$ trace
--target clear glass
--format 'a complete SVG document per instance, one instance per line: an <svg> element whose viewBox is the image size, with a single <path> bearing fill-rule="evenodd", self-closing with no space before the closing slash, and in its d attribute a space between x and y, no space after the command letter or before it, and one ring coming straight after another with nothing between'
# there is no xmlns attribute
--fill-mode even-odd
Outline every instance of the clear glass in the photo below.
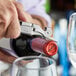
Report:
<svg viewBox="0 0 76 76"><path fill-rule="evenodd" d="M67 39L67 43L68 55L71 62L76 69L76 13L73 13L70 17L69 21L68 34Z"/></svg>
<svg viewBox="0 0 76 76"><path fill-rule="evenodd" d="M15 60L13 64L12 69L11 76L57 76L56 68L55 61L54 60L47 57L45 57L39 56L41 57L37 56L29 56L27 57L22 57Z"/></svg>

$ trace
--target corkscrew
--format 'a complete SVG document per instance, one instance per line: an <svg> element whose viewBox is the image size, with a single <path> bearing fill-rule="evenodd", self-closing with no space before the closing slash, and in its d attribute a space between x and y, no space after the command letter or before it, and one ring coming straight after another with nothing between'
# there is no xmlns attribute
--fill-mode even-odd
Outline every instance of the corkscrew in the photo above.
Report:
<svg viewBox="0 0 76 76"><path fill-rule="evenodd" d="M49 56L55 55L56 54L58 49L57 44L57 42L51 37L52 33L51 27L45 27L44 31L39 25L38 25L31 23L24 22L20 22L21 28L21 33L20 37L19 37L15 39L8 39L4 38L1 40L0 41L0 47L4 49L6 49L7 52L11 53L11 51L12 51L19 56L24 56L35 55L39 55L40 53L45 54ZM41 47L38 47L39 46Z"/></svg>

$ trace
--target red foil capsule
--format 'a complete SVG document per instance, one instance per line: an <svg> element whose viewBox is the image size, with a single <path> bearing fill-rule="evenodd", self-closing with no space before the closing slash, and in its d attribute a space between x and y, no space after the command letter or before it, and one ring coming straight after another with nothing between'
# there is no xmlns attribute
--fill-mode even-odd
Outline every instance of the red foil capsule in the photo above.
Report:
<svg viewBox="0 0 76 76"><path fill-rule="evenodd" d="M42 38L34 38L33 40L32 38L31 44L31 48L36 52L42 53L48 56L52 56L56 54L58 50L58 47L55 41L51 40L50 41Z"/></svg>

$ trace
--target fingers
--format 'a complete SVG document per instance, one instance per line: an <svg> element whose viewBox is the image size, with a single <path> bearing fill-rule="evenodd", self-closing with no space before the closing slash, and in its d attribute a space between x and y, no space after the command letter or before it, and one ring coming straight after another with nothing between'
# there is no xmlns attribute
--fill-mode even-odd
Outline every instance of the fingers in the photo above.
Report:
<svg viewBox="0 0 76 76"><path fill-rule="evenodd" d="M21 3L17 2L14 2L14 3L16 7L19 19L25 22L25 21L28 22L34 22L32 20L32 16L26 12L25 12L23 7Z"/></svg>
<svg viewBox="0 0 76 76"><path fill-rule="evenodd" d="M23 21L26 21L25 13L23 7L21 3L17 2L13 2L15 5L17 10L18 16L19 19Z"/></svg>
<svg viewBox="0 0 76 76"><path fill-rule="evenodd" d="M10 19L7 19L11 22L8 24L8 26L5 32L5 36L3 37L10 38L17 38L20 34L21 30L20 32L20 26L18 16L17 11L14 5L12 4L10 5L13 7L8 8L8 11L7 11L10 15Z"/></svg>
<svg viewBox="0 0 76 76"><path fill-rule="evenodd" d="M34 23L40 25L41 28L42 26L42 29L46 29L44 28L47 27L47 23L45 19L43 17L36 15L32 15L33 19L34 19Z"/></svg>
<svg viewBox="0 0 76 76"><path fill-rule="evenodd" d="M7 29L5 37L8 38L17 38L20 34L21 31L19 21L17 17L15 17L14 20L12 20L8 27L8 29Z"/></svg>
<svg viewBox="0 0 76 76"><path fill-rule="evenodd" d="M32 22L30 21L32 20L29 15L24 12L23 7L20 3L14 2L16 9L16 10L13 15L13 18L10 23L6 32L5 37L8 38L16 38L20 35L21 29L20 28L19 19L22 21ZM15 9L14 8L14 10L15 10ZM27 18L26 19L26 17L27 17Z"/></svg>
<svg viewBox="0 0 76 76"><path fill-rule="evenodd" d="M6 30L9 24L11 19L9 18L11 17L9 13L9 11L8 13L6 9L4 10L0 8L1 12L0 13L0 38L4 37L5 33Z"/></svg>
<svg viewBox="0 0 76 76"><path fill-rule="evenodd" d="M0 11L1 9L0 16L0 38L4 37L9 38L16 38L20 35L21 29L20 28L19 19L22 21L32 22L32 18L31 15L27 14L29 13L24 12L23 7L20 3L13 1L15 2L11 1L8 1L2 0L3 3L1 4L0 2Z"/></svg>

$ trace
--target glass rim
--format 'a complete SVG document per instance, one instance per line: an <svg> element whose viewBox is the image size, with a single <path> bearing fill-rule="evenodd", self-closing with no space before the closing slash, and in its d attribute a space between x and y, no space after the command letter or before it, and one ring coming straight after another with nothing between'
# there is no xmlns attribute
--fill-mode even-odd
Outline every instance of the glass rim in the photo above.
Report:
<svg viewBox="0 0 76 76"><path fill-rule="evenodd" d="M70 21L72 17L76 15L76 12L75 12L71 14L70 17L69 21Z"/></svg>
<svg viewBox="0 0 76 76"><path fill-rule="evenodd" d="M49 66L44 67L34 68L26 68L24 69L31 70L44 70L49 68L50 67L55 66L55 64L56 64L54 59L42 56L27 56L25 57L20 57L16 59L13 63L13 66L16 66L16 63L21 60L26 59L33 58L37 59L41 58L50 60L54 63L47 65Z"/></svg>

